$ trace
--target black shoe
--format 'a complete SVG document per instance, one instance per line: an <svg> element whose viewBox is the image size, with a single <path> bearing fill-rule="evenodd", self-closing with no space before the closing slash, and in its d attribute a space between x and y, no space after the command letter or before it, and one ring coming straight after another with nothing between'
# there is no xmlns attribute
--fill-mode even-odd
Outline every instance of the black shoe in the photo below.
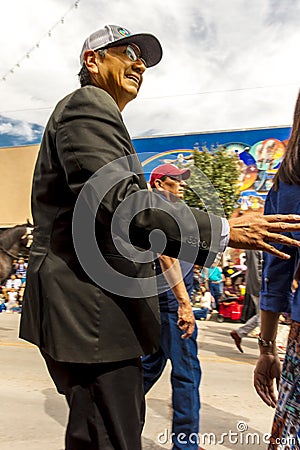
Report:
<svg viewBox="0 0 300 450"><path fill-rule="evenodd" d="M242 350L241 343L242 339L234 329L230 334L234 341L236 346L241 353L244 353L243 348Z"/></svg>

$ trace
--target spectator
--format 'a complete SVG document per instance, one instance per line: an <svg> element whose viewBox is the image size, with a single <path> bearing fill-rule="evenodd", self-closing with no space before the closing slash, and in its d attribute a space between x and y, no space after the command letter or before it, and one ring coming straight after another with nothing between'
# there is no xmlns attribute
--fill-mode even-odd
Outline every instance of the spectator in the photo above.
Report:
<svg viewBox="0 0 300 450"><path fill-rule="evenodd" d="M225 278L229 278L229 277L233 279L238 276L241 272L241 270L236 267L233 261L234 260L229 259L228 261L227 259L227 265L224 266L222 270L223 274Z"/></svg>
<svg viewBox="0 0 300 450"><path fill-rule="evenodd" d="M211 318L212 306L214 299L209 290L207 290L205 286L201 285L199 294L195 296L193 304L193 309L194 315L197 320L208 320Z"/></svg>
<svg viewBox="0 0 300 450"><path fill-rule="evenodd" d="M4 288L2 288L2 291L6 299L8 299L9 295L8 296L9 292L14 292L18 293L18 291L21 286L22 282L15 274L11 274L9 279L6 282Z"/></svg>
<svg viewBox="0 0 300 450"><path fill-rule="evenodd" d="M11 274L15 274L18 267L18 259L13 259L12 264L11 270Z"/></svg>
<svg viewBox="0 0 300 450"><path fill-rule="evenodd" d="M199 265L194 265L193 284L193 296L194 294L196 295L198 294L200 290L200 286L203 280L203 278L201 274L201 270Z"/></svg>
<svg viewBox="0 0 300 450"><path fill-rule="evenodd" d="M213 263L211 267L208 270L208 275L209 289L215 301L215 307L218 311L219 309L219 300L221 292L220 290L220 286L223 280L223 276L222 271L218 264L219 263Z"/></svg>
<svg viewBox="0 0 300 450"><path fill-rule="evenodd" d="M26 282L24 281L21 286L18 293L18 298L19 306L22 307L23 298L26 284Z"/></svg>
<svg viewBox="0 0 300 450"><path fill-rule="evenodd" d="M294 280L299 281L299 272L300 250L286 246L282 244L275 244L278 249L284 251L290 255L290 259L282 260L273 255L264 253L261 295L261 332L259 340L260 355L256 367L254 377L254 385L258 394L267 405L276 408L268 450L284 449L286 443L289 448L299 449L300 427L300 380L299 376L300 358L300 291L299 287L293 293L293 286ZM265 212L269 214L282 214L286 212L298 214L300 210L300 93L299 91L295 109L292 130L284 158L274 180L273 186L269 192L265 204ZM281 312L290 312L292 319L282 371L276 347L276 337L279 317ZM295 239L300 239L300 232L292 232L288 234ZM275 391L274 380L279 384L279 393L277 398Z"/></svg>
<svg viewBox="0 0 300 450"><path fill-rule="evenodd" d="M224 296L227 297L233 297L240 296L239 292L237 290L236 286L233 284L232 279L233 278L228 277L226 279L225 277L224 288Z"/></svg>
<svg viewBox="0 0 300 450"><path fill-rule="evenodd" d="M171 374L173 415L172 420L172 440L174 449L180 449L187 448L191 450L199 448L197 438L199 431L199 411L200 407L199 388L201 373L200 365L197 355L197 329L191 303L191 296L193 288L194 268L191 264L161 255L156 263L156 269L159 294L159 302L161 317L161 341L159 350L154 354L145 356L142 360L144 375L144 390L146 394L161 376L168 360L171 360L172 370ZM150 176L150 186L167 201L176 202L184 197L185 181L190 175L190 169L179 169L175 166L170 164L163 164L154 169ZM193 442L189 442L188 446L183 445L181 436L185 435L187 440L188 436L194 436ZM162 272L166 277L161 276ZM173 273L173 278L169 278Z"/></svg>
<svg viewBox="0 0 300 450"><path fill-rule="evenodd" d="M19 312L18 293L18 292L16 289L12 288L10 288L6 295L6 300L5 304L6 310L7 313L14 312Z"/></svg>
<svg viewBox="0 0 300 450"><path fill-rule="evenodd" d="M239 285L240 294L241 296L245 296L246 288L246 284L245 280L242 280L240 284Z"/></svg>
<svg viewBox="0 0 300 450"><path fill-rule="evenodd" d="M26 279L27 262L26 264L24 258L20 258L17 263L16 270L16 275L21 277L22 279Z"/></svg>
<svg viewBox="0 0 300 450"><path fill-rule="evenodd" d="M244 325L240 327L236 330L232 330L230 334L235 343L236 346L241 353L244 353L241 344L242 338L247 336L250 332L260 327L260 319L259 296L261 285L262 259L262 252L259 251L247 250L246 253L247 270L246 275L246 294L250 296L256 308L256 314L249 319Z"/></svg>

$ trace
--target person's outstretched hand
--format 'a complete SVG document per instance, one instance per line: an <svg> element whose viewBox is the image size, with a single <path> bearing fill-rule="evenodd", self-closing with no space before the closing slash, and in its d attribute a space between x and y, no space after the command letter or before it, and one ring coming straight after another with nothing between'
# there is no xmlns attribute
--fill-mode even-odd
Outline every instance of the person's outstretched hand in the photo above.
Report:
<svg viewBox="0 0 300 450"><path fill-rule="evenodd" d="M276 381L276 385L278 390L280 376L281 372L281 365L278 356L270 353L266 354L261 354L256 365L254 373L254 386L258 394L261 398L268 406L275 407L276 405L277 397L274 386L274 381Z"/></svg>
<svg viewBox="0 0 300 450"><path fill-rule="evenodd" d="M252 214L246 214L240 217L229 219L230 233L229 247L244 249L262 250L284 259L290 259L289 255L275 248L271 243L277 243L285 245L300 247L300 241L293 239L279 233L294 231L300 231L300 216L291 214L292 215L262 215L255 213Z"/></svg>

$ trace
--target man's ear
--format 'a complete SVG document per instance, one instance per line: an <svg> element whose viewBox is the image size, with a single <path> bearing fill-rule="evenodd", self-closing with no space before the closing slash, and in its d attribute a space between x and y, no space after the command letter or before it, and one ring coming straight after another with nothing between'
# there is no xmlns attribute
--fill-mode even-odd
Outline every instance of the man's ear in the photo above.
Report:
<svg viewBox="0 0 300 450"><path fill-rule="evenodd" d="M84 63L89 71L89 72L94 73L98 73L99 71L97 63L97 53L92 50L87 50L84 55Z"/></svg>
<svg viewBox="0 0 300 450"><path fill-rule="evenodd" d="M154 181L154 185L156 186L154 186L156 189L161 191L164 190L162 186L162 181L159 179L158 179Z"/></svg>

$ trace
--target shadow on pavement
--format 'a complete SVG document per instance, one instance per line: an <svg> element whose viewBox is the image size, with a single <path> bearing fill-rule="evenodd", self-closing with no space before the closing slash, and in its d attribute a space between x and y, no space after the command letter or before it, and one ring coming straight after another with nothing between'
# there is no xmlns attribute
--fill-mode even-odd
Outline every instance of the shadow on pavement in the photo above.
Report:
<svg viewBox="0 0 300 450"><path fill-rule="evenodd" d="M142 437L142 449L145 450L162 450L166 447L163 447L157 444L150 439L148 438Z"/></svg>
<svg viewBox="0 0 300 450"><path fill-rule="evenodd" d="M267 446L268 433L270 432L271 426L263 432L247 424L251 423L251 417L246 415L236 414L233 412L229 413L203 402L202 403L200 418L201 416L200 439L199 445L205 449L212 448L217 450L221 449L244 450L248 448L259 450L265 450ZM148 416L149 426L156 430L156 435L149 439L149 431L147 437L143 437L143 450L152 450L171 449L170 443L171 421L172 410L168 402L164 399L148 399L148 408L151 408L151 415ZM159 444L157 439L159 434L164 436L167 440Z"/></svg>
<svg viewBox="0 0 300 450"><path fill-rule="evenodd" d="M47 415L53 419L63 427L67 426L66 425L68 410L64 397L58 394L55 388L51 388L45 389L42 392L45 397L44 409ZM142 437L142 450L161 450L165 448L155 443L156 435L153 440L146 437ZM157 407L161 415L163 410L164 412L168 411L168 406L166 401L162 402L161 400L154 401L150 400L151 408ZM159 401L160 405L157 404Z"/></svg>
<svg viewBox="0 0 300 450"><path fill-rule="evenodd" d="M56 388L49 388L42 391L42 392L45 397L44 407L46 414L52 418L57 422L63 427L65 427L67 421L68 409L66 402L63 396L57 393Z"/></svg>
<svg viewBox="0 0 300 450"><path fill-rule="evenodd" d="M201 445L205 448L223 448L237 450L244 450L247 448L251 448L257 450L262 449L266 449L267 443L267 436L271 429L271 423L270 425L270 429L266 429L263 433L255 428L251 428L248 424L251 420L251 417L243 416L241 414L237 415L233 413L224 413L224 411L214 407L205 403L202 403L201 414ZM212 428L212 418L215 425Z"/></svg>

